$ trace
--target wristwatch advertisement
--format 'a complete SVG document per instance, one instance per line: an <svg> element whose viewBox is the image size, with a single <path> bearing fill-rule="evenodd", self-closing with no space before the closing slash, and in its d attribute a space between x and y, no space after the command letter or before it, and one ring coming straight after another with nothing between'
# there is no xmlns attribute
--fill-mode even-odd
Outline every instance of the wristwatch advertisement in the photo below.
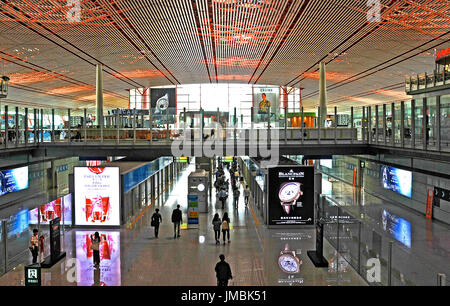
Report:
<svg viewBox="0 0 450 306"><path fill-rule="evenodd" d="M278 166L280 167L270 168L268 172L267 186L268 194L268 209L269 225L281 225L285 226L298 225L314 225L314 168L310 166Z"/></svg>
<svg viewBox="0 0 450 306"><path fill-rule="evenodd" d="M297 255L295 251L294 250L290 250L289 245L290 244L286 244L284 250L281 251L279 256L278 259L278 264L281 270L286 273L291 274L295 274L300 272L300 267L302 263L302 261L295 255Z"/></svg>
<svg viewBox="0 0 450 306"><path fill-rule="evenodd" d="M301 183L293 182L289 182L287 183L283 183L280 187L279 195L280 203L283 208L283 209L287 215L294 211L295 208L298 204L298 207L302 207L302 202L297 202L299 198L303 193L301 190Z"/></svg>

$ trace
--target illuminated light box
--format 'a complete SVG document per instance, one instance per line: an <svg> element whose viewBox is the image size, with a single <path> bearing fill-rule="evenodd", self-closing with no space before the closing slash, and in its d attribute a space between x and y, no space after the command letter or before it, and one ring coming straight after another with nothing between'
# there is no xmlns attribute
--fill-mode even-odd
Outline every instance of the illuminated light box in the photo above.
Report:
<svg viewBox="0 0 450 306"><path fill-rule="evenodd" d="M28 167L22 167L20 168L12 169L0 171L0 196L11 193L27 189L29 186L28 171Z"/></svg>
<svg viewBox="0 0 450 306"><path fill-rule="evenodd" d="M120 232L116 231L99 231L99 233L101 240L99 247L100 257L100 270L98 274L98 279L96 279L95 270L93 266L93 250L91 249L92 241L91 239L94 235L95 231L76 231L75 235L76 243L76 257L78 261L77 268L77 272L80 277L79 281L77 283L78 286L91 286L95 285L100 286L121 286L121 273L120 250Z"/></svg>
<svg viewBox="0 0 450 306"><path fill-rule="evenodd" d="M412 196L412 172L386 166L381 166L381 181L383 188L393 191L409 198L413 197Z"/></svg>
<svg viewBox="0 0 450 306"><path fill-rule="evenodd" d="M34 225L38 224L39 214L40 209L40 224L49 224L50 221L58 217L59 217L62 224L63 220L65 225L72 225L72 195L70 194L51 202L50 202L30 211L29 216L30 224ZM62 212L64 212L64 217L62 213Z"/></svg>
<svg viewBox="0 0 450 306"><path fill-rule="evenodd" d="M74 167L74 174L75 198L75 225L80 226L92 225L95 226L120 226L120 173L118 167Z"/></svg>

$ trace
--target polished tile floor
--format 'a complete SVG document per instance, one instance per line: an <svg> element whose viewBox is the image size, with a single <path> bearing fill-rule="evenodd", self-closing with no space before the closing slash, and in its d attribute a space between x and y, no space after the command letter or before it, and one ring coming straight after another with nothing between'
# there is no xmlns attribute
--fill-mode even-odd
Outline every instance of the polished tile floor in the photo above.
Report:
<svg viewBox="0 0 450 306"><path fill-rule="evenodd" d="M170 220L172 211L178 203L182 206L184 222L187 222L187 179L190 172L194 171L194 165L190 165L164 195L155 202L131 228L104 231L98 230L104 239L101 249L101 270L93 270L87 237L92 231L73 229L64 233L64 248L67 253L66 259L49 270L42 269L42 285L87 286L97 285L114 286L122 285L153 286L163 285L174 286L215 286L216 282L214 268L220 254L224 254L231 267L233 275L232 286L257 286L261 285L276 286L332 286L341 285L366 286L365 282L335 250L325 241L324 254L330 263L329 268L315 268L305 252L315 249L315 230L312 228L297 230L266 229L253 213L251 207L245 208L242 189L238 208L234 208L230 198L225 209L229 213L232 227L230 234L231 243L216 245L211 222L216 211L222 218L223 212L213 189L209 213L200 213L198 229L182 228L181 238L173 239L173 226ZM282 271L277 261L281 252L286 249L294 251L301 264L299 272L295 274L288 274ZM24 281L23 265L0 278L0 285L22 285ZM159 208L163 218L158 239L154 238L153 228L149 226L151 215L155 208ZM76 266L73 257L78 261Z"/></svg>

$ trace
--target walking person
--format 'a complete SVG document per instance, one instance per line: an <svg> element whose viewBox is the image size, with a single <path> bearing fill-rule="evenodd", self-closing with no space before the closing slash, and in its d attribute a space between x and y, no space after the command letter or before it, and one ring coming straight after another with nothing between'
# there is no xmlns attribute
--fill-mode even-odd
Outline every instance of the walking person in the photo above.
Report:
<svg viewBox="0 0 450 306"><path fill-rule="evenodd" d="M99 267L100 263L100 250L99 252L100 247L100 243L101 239L99 233L97 232L95 232L93 236L91 234L91 248L93 251L93 259L94 267L97 268Z"/></svg>
<svg viewBox="0 0 450 306"><path fill-rule="evenodd" d="M33 229L33 234L30 241L30 246L29 248L31 252L32 256L32 262L33 264L37 263L37 260L39 252L39 244L38 231L37 229Z"/></svg>
<svg viewBox="0 0 450 306"><path fill-rule="evenodd" d="M237 209L238 206L240 194L240 191L238 187L234 187L233 196L234 200L233 203L234 201L234 205Z"/></svg>
<svg viewBox="0 0 450 306"><path fill-rule="evenodd" d="M179 239L180 237L180 226L182 222L182 213L180 209L180 205L177 205L177 208L173 210L172 217L172 221L174 224L174 239L178 237Z"/></svg>
<svg viewBox="0 0 450 306"><path fill-rule="evenodd" d="M247 207L249 202L249 198L250 194L249 187L250 186L246 185L244 191L244 198L245 206Z"/></svg>
<svg viewBox="0 0 450 306"><path fill-rule="evenodd" d="M223 244L227 243L226 242L226 234L228 237L228 243L230 243L230 232L229 228L230 220L226 211L223 216L222 221L221 228L222 226Z"/></svg>
<svg viewBox="0 0 450 306"><path fill-rule="evenodd" d="M160 223L162 223L162 217L160 213L159 214L159 209L155 209L155 211L151 218L151 226L155 227L154 228L154 232L155 238L158 238L159 230Z"/></svg>
<svg viewBox="0 0 450 306"><path fill-rule="evenodd" d="M215 235L216 244L220 244L220 235L221 223L222 223L218 213L217 212L214 216L213 220L212 222Z"/></svg>
<svg viewBox="0 0 450 306"><path fill-rule="evenodd" d="M232 278L232 274L230 266L226 261L225 263L225 257L222 253L219 257L221 261L217 263L215 269L217 281L218 286L228 286L228 281Z"/></svg>
<svg viewBox="0 0 450 306"><path fill-rule="evenodd" d="M228 195L225 189L223 187L219 193L219 199L222 203L222 209L224 209L225 203L228 196Z"/></svg>

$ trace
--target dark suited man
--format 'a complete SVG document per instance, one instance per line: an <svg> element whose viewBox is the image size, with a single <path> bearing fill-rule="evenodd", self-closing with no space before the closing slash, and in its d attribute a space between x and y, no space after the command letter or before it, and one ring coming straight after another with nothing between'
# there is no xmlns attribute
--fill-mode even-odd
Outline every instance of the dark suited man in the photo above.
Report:
<svg viewBox="0 0 450 306"><path fill-rule="evenodd" d="M178 237L179 239L180 235L180 226L182 222L182 213L180 209L180 205L177 205L177 208L173 210L172 217L172 221L174 224L174 239Z"/></svg>
<svg viewBox="0 0 450 306"><path fill-rule="evenodd" d="M218 286L228 286L228 281L232 278L232 274L230 266L226 261L225 263L225 257L222 253L219 257L221 261L217 263L215 268Z"/></svg>

